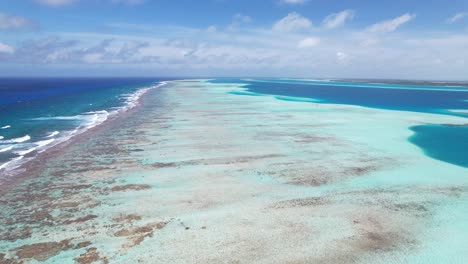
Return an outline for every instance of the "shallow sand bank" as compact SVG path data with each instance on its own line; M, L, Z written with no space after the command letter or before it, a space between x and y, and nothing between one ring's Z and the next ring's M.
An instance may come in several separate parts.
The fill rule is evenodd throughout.
M423 123L465 124L467 119L440 115L380 110L352 106L317 104L291 98L280 100L272 96L249 96L241 86L216 84L193 80L176 82L147 93L138 109L85 135L53 156L46 157L30 177L2 189L0 230L0 261L42 261L52 263L214 263L467 263L468 255L465 251L468 215L468 170L429 158L406 140L412 133L407 127Z

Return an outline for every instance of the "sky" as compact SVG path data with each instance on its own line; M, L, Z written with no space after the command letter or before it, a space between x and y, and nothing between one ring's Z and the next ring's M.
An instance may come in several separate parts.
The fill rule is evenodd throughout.
M452 80L468 80L468 0L223 0L0 0L0 76L119 76L196 77L290 77L316 78L374 78Z

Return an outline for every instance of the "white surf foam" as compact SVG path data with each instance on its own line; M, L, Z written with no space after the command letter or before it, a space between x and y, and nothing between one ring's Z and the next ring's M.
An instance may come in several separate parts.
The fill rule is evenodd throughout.
M0 153L12 150L13 148L14 147L10 145L10 146L5 147L1 149L0 148Z
M48 145L54 141L56 140L54 139L48 139L50 140L46 140L35 142L33 143L33 147L30 148L25 150L15 152L15 154L22 156L26 155L34 151L39 150L44 147Z
M9 125L7 125L0 128L1 129L7 129L12 127Z
M28 135L18 138L16 138L8 140L5 140L0 143L21 143L29 140L32 138Z
M36 150L38 148L34 147L29 149L21 151L16 151L15 154L22 156L26 155Z
M459 113L468 114L468 108L467 110L463 109L450 109L447 111L455 113Z
M83 116L81 115L78 115L74 116L62 116L44 117L32 118L28 120L44 121L49 120L79 120L83 118Z
M24 158L23 156L19 156L19 157L13 159L5 163L0 165L0 170L6 169L4 170L10 171L20 166L21 165L16 163Z
M45 136L48 138L53 137L61 133L58 131L53 131L55 132L51 132L48 136Z
M123 107L119 107L113 108L113 110L109 112L105 110L89 112L84 113L80 115L70 116L64 116L42 117L31 119L29 120L37 120L41 121L46 120L80 120L81 123L78 127L71 131L55 131L46 136L49 139L28 144L29 148L15 152L19 156L5 163L0 165L0 170L8 171L14 174L14 170L20 166L24 160L24 163L32 158L24 158L24 156L35 151L42 152L54 146L66 141L75 136L83 133L94 127L95 127L105 122L110 117L126 111L137 106L140 98L151 89L157 88L167 84L167 82L162 82L157 85L140 89L130 94L124 94L125 104ZM3 143L19 143L27 141L31 139L29 135L26 136L2 142ZM56 137L59 133L61 137Z
M48 145L55 141L55 139L47 139L49 140L45 140L36 142L34 143L36 144L38 149L39 149Z

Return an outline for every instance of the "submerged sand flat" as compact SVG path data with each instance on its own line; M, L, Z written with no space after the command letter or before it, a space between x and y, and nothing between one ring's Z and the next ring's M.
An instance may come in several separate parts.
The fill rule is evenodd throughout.
M0 263L328 263L468 263L468 169L432 159L406 140L412 133L407 127L424 123L465 124L467 119L450 116L374 109L345 105L317 104L310 100L248 94L242 86L215 84L195 80L174 82L148 92L138 108L72 141L69 145L45 155L33 163L19 181L2 184L1 196L0 239Z

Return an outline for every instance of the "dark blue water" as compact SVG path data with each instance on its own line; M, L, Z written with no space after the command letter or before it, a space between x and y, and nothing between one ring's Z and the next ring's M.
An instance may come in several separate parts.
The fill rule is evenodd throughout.
M468 87L457 87L429 85L379 84L346 82L293 80L275 79L247 80L231 79L220 79L212 82L227 83L244 83L249 92L255 93L310 98L317 99L322 103L345 104L384 109L444 114L468 118L468 114L459 112L452 112L448 110L468 110ZM467 126L437 126L425 125L411 128L416 134L409 140L424 150L427 155L433 158L468 168L468 119Z
M0 166L10 161L19 159L23 160L35 153L30 151L39 151L41 147L52 144L103 121L110 115L121 111L130 106L135 98L135 94L144 87L148 87L158 83L163 79L135 78L28 78L19 79L9 78L2 78L0 82Z
M109 114L128 106L130 95L134 94L142 88L163 81L163 79L123 78L99 78L93 79L71 78L9 79L0 79L0 167L8 161L32 155L28 151L72 135L77 131L105 120ZM449 109L468 110L468 88L455 88L443 86L390 85L386 84L359 84L347 82L319 82L284 80L263 80L248 81L237 79L219 79L212 82L229 83L244 83L250 92L261 94L270 94L318 99L323 103L349 104L388 109L447 114L468 117L467 114L450 112ZM411 128L416 134L409 140L423 149L428 156L468 168L467 153L468 132L466 127L440 126L419 126Z
M410 129L416 133L408 140L413 143L419 146L429 146L424 148L425 153L432 158L448 162L460 166L467 167L468 161L468 126L427 125L413 126Z
M221 82L242 83L247 84L246 88L251 92L263 94L268 94L312 98L318 99L323 103L346 104L385 109L439 113L468 117L468 114L447 112L448 109L468 109L468 87L460 88L450 87L402 85L376 84L362 84L346 82L312 82L288 80L274 80L246 81L231 79L220 79L213 82Z

